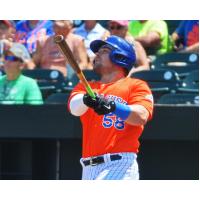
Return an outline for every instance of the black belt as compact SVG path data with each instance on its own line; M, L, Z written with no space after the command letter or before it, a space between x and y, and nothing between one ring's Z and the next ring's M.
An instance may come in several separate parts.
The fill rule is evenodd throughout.
M85 166L91 165L94 166L105 162L104 157L102 156L98 156L100 157L95 157L88 160L84 160L83 163ZM121 155L115 154L114 155L110 155L110 160L112 161L119 160L123 157Z

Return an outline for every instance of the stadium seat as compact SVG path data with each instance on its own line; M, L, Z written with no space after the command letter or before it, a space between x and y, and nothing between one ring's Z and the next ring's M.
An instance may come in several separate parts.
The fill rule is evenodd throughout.
M185 78L191 71L196 70L199 68L199 56L198 54L190 53L167 53L169 54L165 54L156 56L156 57L152 63L151 68L152 69L163 69L172 70L176 71L181 79Z
M168 53L160 55L157 55L155 59L152 64L153 65L152 68L159 68L164 66L164 67L172 65L173 67L176 63L177 66L184 66L189 65L189 66L193 65L198 66L199 64L199 55L194 53L179 53L173 52L175 53Z
M198 105L199 103L199 94L197 93L190 94L186 93L182 93L180 94L166 94L162 96L161 97L158 101L157 104L194 104Z
M198 69L198 65L189 65L185 66L164 66L161 68L160 69L172 70L176 72L181 80L188 76L190 73L190 72ZM157 67L156 69L158 69Z
M46 104L67 104L67 103L70 93L54 93L52 94L46 98L45 103Z
M88 81L95 81L93 80L97 81L100 80L100 76L97 74L92 70L83 70L83 73ZM74 73L72 76L72 78L68 80L67 87L64 88L68 89L73 88L79 81L79 80L76 74Z
M163 94L172 93L176 93L177 88L181 86L180 85L181 83L177 73L175 71L169 70L151 70L149 71L142 71L134 73L130 76L133 78L137 78L146 81L151 89L154 97L154 101L156 102Z
M183 92L187 92L198 93L199 91L199 70L195 70L191 72L190 72L188 76L186 76L186 78L182 80L182 83L180 88L178 88L178 91Z
M22 71L23 74L36 80L42 92L44 100L48 95L49 95L56 92L61 92L66 84L65 78L61 72L57 70L45 69L41 69L27 70L27 69Z

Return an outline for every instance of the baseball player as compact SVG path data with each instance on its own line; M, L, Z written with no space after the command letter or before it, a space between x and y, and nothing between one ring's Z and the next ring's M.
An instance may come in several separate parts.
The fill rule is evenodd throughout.
M137 160L137 156L139 145L139 138L147 121L152 118L153 106L153 100L151 91L144 81L127 77L128 73L134 64L136 59L135 51L132 45L120 37L114 36L109 36L106 41L98 40L94 40L90 45L91 50L96 54L93 65L94 71L101 76L101 80L96 82L89 82L96 95L96 99L89 96L80 82L73 90L68 101L68 107L71 113L76 116L80 116L83 129L83 136L82 157L80 161L83 168L82 177L83 180L124 180L126 179L139 180L139 174Z

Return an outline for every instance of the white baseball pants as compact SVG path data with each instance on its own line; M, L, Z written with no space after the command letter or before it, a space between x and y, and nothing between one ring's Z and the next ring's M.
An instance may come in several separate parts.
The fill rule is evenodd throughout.
M110 154L101 155L104 157L104 163L98 164L94 166L90 165L85 166L83 162L83 161L88 160L90 160L90 158L82 158L81 157L80 162L83 168L82 175L82 180L139 180L139 175L138 166L137 159L136 161L137 155L134 153L116 153L121 156L123 157L119 160L110 161Z

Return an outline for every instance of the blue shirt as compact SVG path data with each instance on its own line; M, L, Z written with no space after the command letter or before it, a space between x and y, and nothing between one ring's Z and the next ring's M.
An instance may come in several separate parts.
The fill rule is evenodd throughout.
M50 20L40 20L37 25L33 28L30 25L29 20L22 20L16 23L16 31L15 42L18 42L24 44L30 53L33 53L36 49L36 44L38 40L44 40L49 36L53 35L53 22Z
M181 38L179 39L183 39L183 43L184 47L187 47L199 42L199 21L197 20L183 20L175 31L178 35Z

